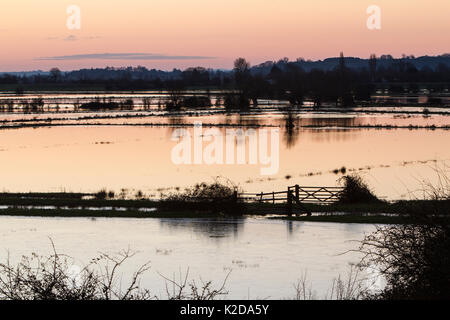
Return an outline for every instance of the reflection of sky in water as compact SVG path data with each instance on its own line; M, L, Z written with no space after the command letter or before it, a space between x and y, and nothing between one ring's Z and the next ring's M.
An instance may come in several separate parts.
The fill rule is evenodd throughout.
M132 192L142 190L147 194L158 196L159 190L177 187L182 188L203 181L210 181L217 176L225 177L238 184L248 192L267 192L283 190L289 185L295 184L316 186L325 185L335 186L339 176L330 172L345 166L348 172L360 172L379 196L395 199L403 197L420 188L422 179L434 181L437 177L433 170L434 160L450 160L448 130L413 130L403 129L381 130L377 129L301 128L298 123L325 125L330 123L346 125L368 121L373 117L365 117L299 118L295 116L283 115L278 117L260 116L234 116L188 117L168 119L160 117L160 121L172 121L177 124L202 120L206 123L238 123L249 122L262 125L276 125L280 127L280 170L275 176L260 176L260 165L174 165L171 160L171 150L177 143L170 140L174 128L158 127L114 126L91 127L75 126L32 129L0 130L0 174L2 178L2 188L7 191L97 191L103 188L112 189L118 192L124 187ZM219 131L225 136L227 127L220 127ZM192 133L193 127L185 127ZM285 176L292 176L288 181Z
M412 110L421 113L408 115L404 113L383 113L327 112L319 112L296 110L289 113L272 111L268 113L250 113L245 115L227 114L220 110L206 110L188 111L189 116L169 113L163 110L147 112L141 111L82 112L68 112L33 114L22 114L0 113L0 120L4 126L25 124L42 124L52 118L52 124L75 124L79 123L88 124L140 124L191 125L196 121L201 121L206 124L261 126L278 126L288 128L292 126L320 127L379 126L450 126L449 115L432 114L428 115L422 114L423 108ZM448 112L447 108L440 111ZM439 110L429 109L433 111Z
M358 256L354 253L340 254L357 247L355 240L361 240L365 233L374 231L375 226L360 224L351 224L284 222L249 218L236 220L198 219L99 219L94 220L79 218L30 218L0 217L0 240L4 249L0 254L0 258L3 263L9 249L12 261L16 261L22 255L29 255L33 252L41 254L51 254L51 246L48 236L54 241L58 252L74 257L79 265L83 265L100 252L114 253L129 248L140 253L125 267L125 279L140 265L150 259L151 267L143 282L144 286L152 288L154 294L164 294L164 283L157 272L169 277L178 276L180 270L184 272L189 266L192 279L214 280L217 284L223 280L230 269L232 270L227 288L230 292L229 298L244 299L249 298L288 298L294 296L293 284L305 271L319 297L323 297L330 286L332 280L340 274L345 277L349 269L349 263L358 262Z

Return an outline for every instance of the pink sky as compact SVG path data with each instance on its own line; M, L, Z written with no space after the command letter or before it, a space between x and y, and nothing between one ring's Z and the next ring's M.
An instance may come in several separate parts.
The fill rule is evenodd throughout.
M55 66L65 70L92 67L142 65L149 68L168 69L202 65L215 68L231 68L233 60L239 56L245 57L253 64L285 57L292 59L302 57L315 60L338 55L341 50L348 56L368 57L372 53L399 56L403 53L417 56L442 54L450 51L450 0L370 0L217 0L126 0L2 0L0 4L0 37L2 45L0 52L0 71L45 70ZM382 30L368 30L366 8L373 4L381 6ZM81 30L69 30L66 26L67 17L66 8L70 5L78 5L81 9ZM48 57L99 54L116 54L114 59L106 59L104 55L88 59L62 58L55 60ZM146 54L135 60L130 60L128 53L141 53ZM159 59L149 59L149 54L159 54Z

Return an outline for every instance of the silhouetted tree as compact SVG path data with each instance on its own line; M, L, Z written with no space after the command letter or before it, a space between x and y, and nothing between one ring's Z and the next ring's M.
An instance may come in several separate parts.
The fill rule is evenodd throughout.
M250 72L250 63L243 58L237 58L234 63L234 68L233 70L237 88L239 91L239 95L238 99L235 99L240 109L246 108L250 105L249 100L249 89L251 77Z
M340 53L339 66L339 98L340 96L341 105L345 107L354 105L354 101L353 96L350 89L349 76L348 70L347 70L345 62L345 58L343 52Z
M61 78L61 73L60 69L56 68L52 68L50 71L50 75L52 80L56 82Z
M375 54L371 54L369 60L369 67L371 80L372 82L375 81L377 66L377 59Z

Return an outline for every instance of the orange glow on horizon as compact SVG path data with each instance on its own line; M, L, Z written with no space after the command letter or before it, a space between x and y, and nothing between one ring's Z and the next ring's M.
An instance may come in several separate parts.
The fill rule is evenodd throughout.
M399 56L403 53L417 55L435 55L450 51L448 45L450 2L446 0L436 0L431 3L424 0L380 0L376 3L382 10L382 30L368 30L366 26L367 15L366 10L375 1L331 0L280 0L276 2L265 0L238 0L218 1L194 0L190 1L160 0L144 1L78 0L62 1L2 0L0 7L0 36L2 47L0 54L0 71L45 70L55 66L65 70L92 67L140 65L160 69L184 68L197 65L216 68L231 68L233 60L239 56L245 57L254 64L286 57L293 59L300 57L316 60L338 55L341 50L348 56L368 57L372 53ZM98 54L103 53L150 53L174 56L190 56L215 57L210 59L115 60L101 59L79 60L42 60L38 58L84 54ZM69 30L66 26L67 15L66 8L73 3L81 8L82 25L81 30Z

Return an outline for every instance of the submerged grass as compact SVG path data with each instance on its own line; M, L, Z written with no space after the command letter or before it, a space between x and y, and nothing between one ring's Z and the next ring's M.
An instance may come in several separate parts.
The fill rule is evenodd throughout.
M72 218L84 217L89 218L146 218L144 219L153 218L208 218L223 217L223 214L215 213L211 213L205 214L204 212L184 211L178 211L144 212L130 209L125 211L111 210L88 210L79 209L81 210L74 209L70 210L56 209L32 209L10 208L11 209L0 210L0 216L15 216L38 217L49 217Z
M240 204L239 210L229 214L224 209L215 210L207 203L162 202L145 200L73 200L70 204L60 199L55 200L39 199L39 204L31 200L27 203L17 203L12 207L0 211L0 216L73 217L85 217L132 218L206 218L240 216L268 216L272 219L282 219L292 221L330 222L353 223L368 223L385 224L408 223L410 216L431 214L438 215L450 215L450 201L426 200L420 200L400 201L393 203L347 205L338 204L330 205L306 205L310 210L321 215L290 217L286 217L286 206L282 204L271 205L262 203ZM20 206L55 206L54 209L36 208L24 208ZM151 212L138 210L145 208L154 208L157 210ZM59 208L55 204L60 204ZM62 206L67 207L62 210ZM98 208L94 210L88 208Z
M319 222L338 223L344 223L367 224L403 224L408 223L412 220L407 217L403 216L393 216L379 215L377 214L373 215L351 214L346 214L344 215L330 215L312 216L290 217L285 217L269 218L272 219L279 219L289 221Z

